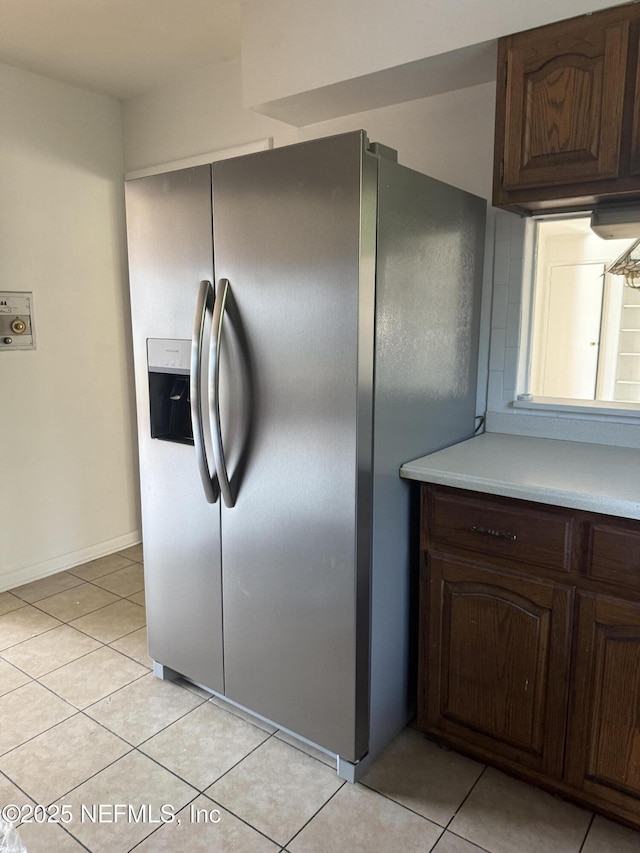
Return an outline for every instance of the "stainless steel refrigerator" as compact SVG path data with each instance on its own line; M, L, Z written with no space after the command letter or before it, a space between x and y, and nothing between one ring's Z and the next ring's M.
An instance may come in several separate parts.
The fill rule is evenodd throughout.
M486 202L397 164L395 154L358 131L127 182L126 191L149 647L159 677L181 675L337 756L338 773L356 779L407 721L411 707L411 616L416 594L409 558L419 545L409 537L410 486L398 476L401 463L471 436L474 430L479 317Z

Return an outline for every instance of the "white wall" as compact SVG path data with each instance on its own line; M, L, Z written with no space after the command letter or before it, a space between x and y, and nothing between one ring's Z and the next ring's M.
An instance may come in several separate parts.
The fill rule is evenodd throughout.
M364 127L371 139L398 149L401 163L486 198L491 196L495 86L490 83L327 121L298 129L243 108L241 102L241 71L239 62L231 62L220 69L206 68L170 85L124 102L123 111L125 170L130 171L246 143L271 136L276 146Z
M325 0L320 3L310 0L245 0L242 5L242 50L244 103L248 106L258 106L349 81L386 71L392 72L400 66L455 51L463 52L471 46L494 40L501 36L616 4L616 0L517 0L496 0L480 3L475 0L396 0L392 2L373 2L369 0ZM332 94L337 99L341 90L335 89ZM376 83L380 87L384 81L378 76Z
M37 351L0 352L0 386L2 390L2 487L0 491L0 591L139 541L138 500L122 186L121 116L119 102L4 65L0 67L0 289L34 291Z
M279 144L299 139L299 133L288 125L262 116L242 107L241 98L240 63L236 61L221 66L211 65L140 96L125 101L122 106L124 159L125 170L129 171L268 137L277 137Z

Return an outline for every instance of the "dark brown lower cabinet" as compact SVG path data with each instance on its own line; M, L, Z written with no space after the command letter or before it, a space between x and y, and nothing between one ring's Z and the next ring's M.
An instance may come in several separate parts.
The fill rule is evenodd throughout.
M579 598L579 613L576 630L574 687L570 709L566 777L569 784L616 807L640 816L640 603L614 599L598 594L582 593Z
M436 486L422 485L422 501L418 727L438 740L640 829L640 522ZM533 528L539 541L531 542Z
M563 586L510 575L503 572L434 554L429 556L429 645L427 665L430 686L420 711L429 730L464 739L471 738L478 747L522 765L560 777L562 773L569 671L569 638L571 629L573 590Z

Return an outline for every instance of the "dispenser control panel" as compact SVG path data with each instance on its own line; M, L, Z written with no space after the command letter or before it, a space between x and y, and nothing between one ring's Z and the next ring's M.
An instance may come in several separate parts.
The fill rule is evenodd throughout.
M22 292L0 291L0 350L31 350L36 348L35 339L35 330L33 316L33 292Z
M148 338L147 343L148 365L149 372L157 372L171 374L190 374L191 349L192 344L190 340L172 339L160 339Z

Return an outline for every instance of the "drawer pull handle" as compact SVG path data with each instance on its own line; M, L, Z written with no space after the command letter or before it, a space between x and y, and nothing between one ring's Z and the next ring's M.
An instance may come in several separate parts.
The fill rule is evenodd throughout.
M473 532L499 538L503 538L514 542L517 538L516 534L501 531L496 529L487 528L480 526L474 525L469 529Z

